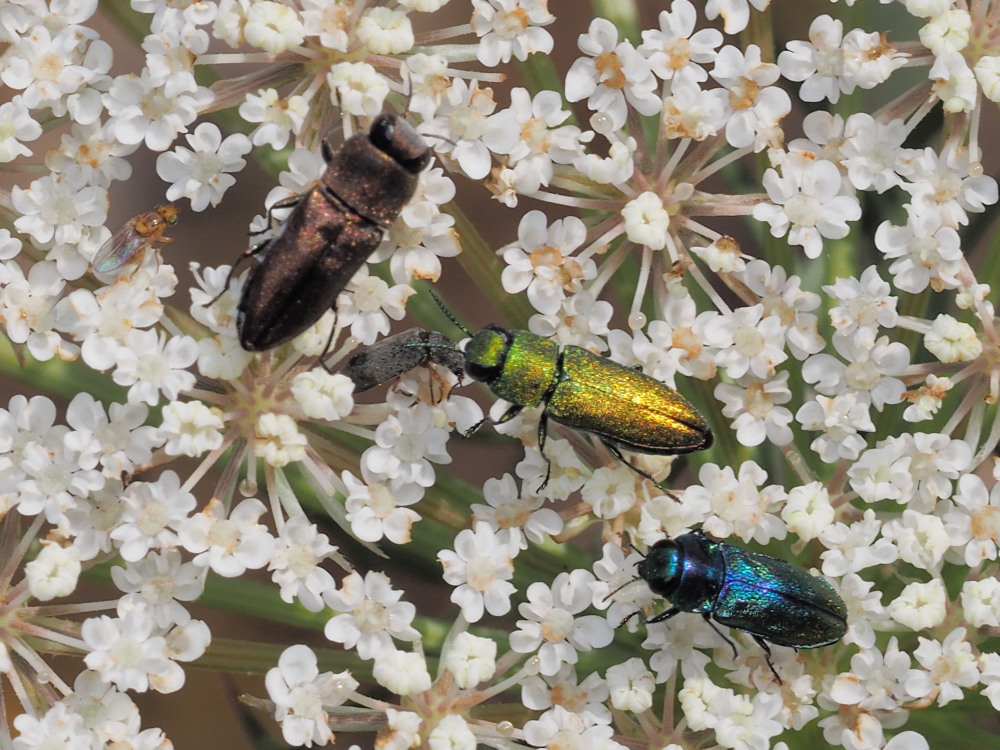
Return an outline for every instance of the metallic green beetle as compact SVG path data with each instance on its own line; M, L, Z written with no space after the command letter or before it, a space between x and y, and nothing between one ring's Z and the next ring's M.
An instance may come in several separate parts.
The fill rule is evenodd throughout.
M630 368L576 346L563 345L523 330L507 330L494 324L471 336L464 351L466 372L472 378L486 383L496 396L513 404L498 420L483 419L466 434L471 434L486 420L498 425L512 419L524 408L544 406L538 429L539 450L543 452L548 419L597 436L613 455L644 477L654 479L624 459L621 450L657 455L681 454L706 449L712 445L713 435L702 415L674 389L636 369Z

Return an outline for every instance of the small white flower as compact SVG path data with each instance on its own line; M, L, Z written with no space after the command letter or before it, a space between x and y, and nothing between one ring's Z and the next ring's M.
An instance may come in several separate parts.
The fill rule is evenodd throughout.
M721 16L724 22L724 31L728 34L735 34L745 30L749 20L749 5L762 12L770 5L770 0L708 0L705 6L705 14L709 21Z
M966 630L963 626L951 631L942 642L918 637L919 645L914 652L914 656L932 677L938 692L936 705L943 706L950 702L964 698L962 688L973 688L979 681L979 672L971 644L965 640Z
M533 307L543 314L555 314L566 296L580 290L583 282L596 276L596 265L591 258L570 255L586 240L586 230L582 221L575 217L568 217L547 225L547 218L542 211L530 211L522 217L518 230L518 243L505 249L502 256L508 265L502 272L501 280L505 290L512 294L527 290L527 296Z
M640 114L649 116L659 113L663 104L655 92L657 85L648 61L627 41L618 42L618 30L610 20L595 17L591 22L587 33L578 37L578 47L586 56L575 60L567 74L565 90L567 101L575 102L586 98L589 110L609 115L613 129L618 130L625 124L629 105Z
M398 55L408 51L414 46L414 35L409 15L403 12L383 7L372 7L363 14L357 23L356 32L358 40L364 44L373 55Z
M425 493L421 485L396 478L385 479L371 474L363 468L364 483L349 472L343 472L342 478L348 490L345 506L352 531L360 540L375 543L384 537L396 544L404 544L410 541L412 524L420 519L420 515L409 507L420 501Z
M450 714L443 717L429 734L427 738L427 746L432 750L474 750L478 745L476 737L465 718L457 714Z
M254 432L254 451L263 460L273 467L281 467L305 459L308 439L299 430L296 421L289 415L270 412L264 412L258 417Z
M802 158L798 152L791 152L782 165L781 174L771 168L765 171L764 186L771 202L757 204L753 210L754 219L769 223L772 237L784 237L787 232L789 244L801 245L807 258L818 258L822 250L823 238L840 239L846 236L849 230L848 222L857 221L861 216L861 206L855 196L843 194L843 178L835 165L829 161Z
M739 245L732 237L724 236L717 239L707 246L693 246L688 249L704 261L714 273L742 273L746 267L746 263Z
M591 507L595 516L607 520L611 520L627 512L636 504L637 498L635 478L630 468L620 465L613 468L603 467L596 469L584 484L581 490L581 499Z
M431 678L422 654L395 650L391 650L377 654L373 670L373 676L378 683L393 693L400 696L412 696L427 690L431 687Z
M25 565L25 576L31 596L40 601L47 601L70 594L75 590L81 570L81 561L76 551L71 547L65 547L52 543L45 543L36 557Z
M41 125L31 116L31 110L25 106L20 96L16 96L11 100L0 104L0 163L10 162L19 157L32 155L32 151L22 143L37 139L42 133Z
M942 559L949 546L949 537L942 519L906 508L900 518L888 520L882 527L883 538L893 541L899 551L900 559L921 569L933 572L939 572Z
M970 568L974 568L989 560L997 559L1000 542L1000 484L995 484L988 490L982 479L976 474L963 474L958 481L958 491L952 496L953 510L946 512L944 518L952 545Z
M778 124L791 110L791 102L787 92L775 85L781 74L777 65L762 61L760 47L751 43L744 51L732 45L723 46L717 54L711 76L724 87L725 96L721 98L725 111L725 130L727 142L735 148L754 147L758 152L773 143L780 133ZM765 188L769 187L765 173Z
M941 101L945 113L969 113L978 105L979 87L974 73L960 51L953 50L942 53L937 57L928 74L934 83L932 89Z
M372 659L395 651L392 638L413 642L419 640L420 635L411 625L416 612L414 605L402 600L403 592L392 588L388 577L377 571L368 572L363 578L357 571L353 571L343 579L337 590L326 589L323 598L328 607L338 612L326 624L324 632L329 640L343 644L346 649L355 649L361 659Z
M796 418L802 425L803 429L814 431L819 430L824 432L809 445L824 461L831 463L839 458L854 460L859 456L866 443L860 432L871 432L875 430L866 401L859 398L857 393L851 392L840 396L829 398L819 395L806 403L796 412Z
M213 100L213 94L209 89L195 85L193 74L175 73L172 78L190 77L190 85L177 86L182 92L171 95L161 86L155 83L150 73L145 70L138 76L126 74L116 77L102 99L109 116L107 127L117 140L126 144L136 144L143 143L153 151L165 151L198 115Z
M194 375L186 370L197 358L197 343L189 336L172 337L168 340L165 335L158 336L155 330L133 330L128 337L127 345L119 347L117 353L117 366L111 376L118 385L129 386L129 402L142 401L154 407L159 401L161 392L167 399L175 400L181 392L193 387L195 380Z
M936 56L960 52L968 46L973 30L973 19L968 10L957 8L953 8L934 16L919 30L919 40Z
M844 59L840 48L843 32L842 22L827 15L820 15L811 22L808 42L794 40L787 43L787 49L779 54L777 61L783 76L789 80L804 82L799 91L799 97L806 102L818 102L826 99L833 103L838 103L841 93L848 94L854 89L854 84L842 78Z
M621 211L627 237L635 244L646 246L653 250L662 250L666 245L670 223L670 217L660 197L651 191L645 191L625 204Z
M15 186L11 190L10 199L17 214L14 225L19 232L30 235L37 244L74 244L82 241L88 228L101 227L107 219L108 196L105 188L81 185L77 176L70 174L64 175L48 174L31 182L28 190Z
M711 463L704 464L699 471L698 484L689 486L683 493L682 502L700 510L702 514L703 526L706 532L720 539L737 534L744 542L753 539L765 544L772 538L784 538L786 534L784 525L776 512L780 502L784 499L783 494L775 487L759 488L767 479L767 473L752 460L739 464L738 474L729 466L722 467Z
M512 55L521 61L526 60L529 54L536 53L549 54L553 47L553 37L541 27L552 23L556 18L547 10L547 0L473 0L472 30L480 39L477 54L479 61L487 67L496 67L500 62L508 63Z
M509 581L513 574L513 559L517 553L517 547L511 542L509 533L504 531L494 532L486 522L477 522L473 530L467 529L460 531L455 540L455 550L441 550L437 556L444 570L444 581L455 587L450 600L461 607L464 618L471 623L481 619L485 611L496 616L506 614L511 608L510 596L517 590Z
M435 473L431 463L448 464L452 460L447 451L447 430L439 426L435 418L436 412L427 404L418 404L410 410L391 416L376 429L375 438L376 444L367 449L362 456L361 465L373 474L416 483L423 487L433 486Z
M991 577L980 580L969 580L962 584L961 596L962 609L966 620L972 628L991 627L1000 627L1000 580Z
M483 496L489 505L472 504L473 522L485 521L498 530L505 529L512 531L512 538L517 538L516 530L522 533L525 538L537 544L541 543L548 537L558 534L563 528L562 518L552 509L545 506L545 497L532 493L525 485L519 490L511 474L505 474L501 479L491 478L486 481L483 487ZM521 539L519 546L522 550L527 548L526 539Z
M159 428L159 436L165 441L164 450L168 455L183 455L196 457L222 446L225 425L222 413L219 409L198 401L172 401L164 406L161 413L163 421Z
M329 544L329 540L304 514L291 518L283 525L277 538L275 550L268 564L268 570L272 571L272 580L279 585L282 600L291 604L295 598L310 612L320 612L324 607L323 593L332 589L335 584L333 577L320 565L323 560L335 553L337 548Z
M246 121L260 123L251 135L253 146L269 145L278 151L287 145L290 134L299 134L308 114L308 103L305 97L296 94L283 99L274 88L263 90L258 94L248 93L246 99L239 107L239 114Z
M267 507L257 499L252 498L241 501L226 518L225 506L217 499L212 499L203 511L188 518L178 530L179 543L195 556L192 562L201 567L210 568L219 575L231 578L241 576L249 569L258 569L267 565L275 549L275 539L258 519L267 511Z
M637 144L634 138L630 137L622 141L617 141L611 144L606 156L590 153L584 154L573 161L573 168L589 179L600 184L611 185L627 182L635 171L634 155L637 149Z
M821 532L832 524L835 518L835 512L831 504L828 489L819 481L789 489L787 500L781 510L781 518L786 524L789 531L804 541L809 541L819 536Z
M10 744L11 750L32 750L45 747L56 747L68 750L86 750L103 741L86 728L83 716L76 712L65 703L59 702L40 715L21 713L14 717L12 723L17 735Z
M990 55L984 55L977 60L974 66L974 72L977 80L983 91L985 97L994 102L1000 101L1000 56Z
M151 553L139 560L130 562L124 567L116 566L111 568L112 579L123 595L119 600L118 611L120 615L132 611L139 612L153 620L157 627L165 629L190 621L190 615L180 601L196 601L204 591L206 575L204 569L183 560L179 550L172 549L162 553Z
M180 479L174 471L164 471L155 482L135 481L127 487L122 498L126 508L118 525L111 532L111 537L119 546L120 553L125 560L131 562L140 560L152 549L171 549L178 545L177 529L185 522L189 513L194 510L196 503L193 494L180 492Z
M541 582L532 583L527 590L527 601L518 606L519 615L529 619L517 620L517 630L510 635L511 648L520 653L537 653L540 660L540 674L554 675L564 663L577 664L578 652L602 648L610 643L613 637L613 631L604 618L594 615L577 616L590 606L592 598L591 588L595 579L589 571L577 569L569 573L560 573L550 587Z
M645 667L644 661L633 657L622 664L611 667L607 672L607 679L611 703L614 708L621 711L629 711L635 713L640 713L652 708L653 692L655 685L654 675Z
M736 430L736 438L743 446L759 446L766 438L775 445L781 446L790 444L794 436L788 426L793 420L793 415L788 409L779 405L789 402L793 396L787 385L788 372L779 372L775 377L762 382L751 376L740 378L736 384L720 383L716 386L715 397L725 404L722 414L733 419L732 427Z
M625 746L613 740L614 729L609 723L597 723L593 717L568 710L560 705L556 705L537 720L529 720L524 725L524 739L531 746L556 750L569 741L575 747L593 750L625 750Z
M276 667L266 672L265 683L268 696L275 704L275 719L281 722L283 739L291 745L308 747L314 743L321 745L332 743L334 739L327 712L324 707L335 707L343 704L358 685L349 672L335 673L319 673L316 656L309 648L303 645L293 645L283 652Z
M952 316L942 313L937 316L932 324L931 329L924 337L924 344L930 353L944 363L965 362L974 360L982 354L983 345L975 331L969 324L958 321Z
M444 92L441 103L433 117L420 125L419 130L423 134L436 136L441 142L434 147L438 155L448 155L457 162L462 171L471 179L478 180L488 175L492 164L490 152L484 141L487 130L491 127L489 117L496 107L492 89L480 88L477 81L467 82L460 78L455 78ZM501 127L495 122L492 127Z
M219 127L211 123L202 123L186 137L191 149L178 146L172 151L161 154L157 159L157 174L164 180L172 183L166 193L167 200L176 200L181 197L188 197L193 211L201 211L210 205L218 205L227 189L235 184L235 178L228 173L241 171L247 163L242 157L251 150L251 140L239 132L222 139Z
M154 630L152 618L133 612L119 619L102 616L85 620L81 628L81 635L89 650L84 659L87 667L100 673L102 679L115 685L118 689L144 692L149 689L151 676L166 672L172 664L167 657L165 639Z
M941 624L946 616L947 594L940 579L934 579L926 583L914 582L906 585L897 597L885 607L893 620L914 631L924 630Z
M387 81L373 66L365 62L345 62L335 63L327 74L326 79L333 103L341 108L345 113L357 116L375 117L383 110L385 99L390 90Z
M869 266L862 272L860 279L848 278L838 278L834 284L824 286L823 291L830 295L833 302L840 302L830 309L830 319L838 333L843 336L862 336L873 341L879 327L894 328L897 320L897 298L891 295L891 286L881 279L875 266Z
M463 689L470 689L492 677L496 668L497 643L491 639L475 636L468 632L462 632L455 637L444 656L445 666L454 677L457 685Z
M305 34L305 29L295 9L281 3L268 0L261 0L248 4L244 29L246 43L274 54L278 54L302 44Z
M331 374L320 367L296 375L292 382L291 391L304 413L311 418L332 421L341 419L349 414L353 408L353 384L348 377L340 374Z
M423 723L420 717L417 713L386 708L386 726L380 730L375 741L379 750L410 750L415 744L419 744L418 732L422 729Z
M774 377L776 367L788 358L783 350L785 325L776 315L765 315L764 305L758 305L738 308L728 315L724 315L711 329L708 343L718 348L715 359L720 366L725 367L728 375L734 378L741 378L748 372L761 379Z
M823 574L835 578L859 571L875 565L890 565L898 559L898 551L890 540L877 538L882 525L872 509L866 509L863 518L848 525L838 522L823 530L818 539L829 549L821 554Z
M660 11L658 18L659 30L642 30L643 43L637 48L649 61L653 73L665 81L681 75L690 75L693 80L701 82L709 77L702 64L712 62L723 39L722 34L715 28L695 30L698 18L695 6L688 0L674 0L669 10Z
M81 393L74 397L67 409L66 422L75 429L65 436L66 446L79 453L81 468L90 469L100 465L104 475L108 477L120 477L123 472L132 473L137 466L145 465L151 460L153 448L161 444L161 439L155 428L144 424L148 415L148 409L145 404L110 404L106 415L103 406L88 393Z

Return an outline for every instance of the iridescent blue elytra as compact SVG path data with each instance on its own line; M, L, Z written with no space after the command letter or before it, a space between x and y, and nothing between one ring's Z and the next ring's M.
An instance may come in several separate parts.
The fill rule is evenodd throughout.
M777 678L766 642L797 648L814 648L831 644L841 639L846 631L847 608L830 583L782 560L715 540L697 530L673 539L660 539L637 565L637 572L654 593L670 601L672 607L657 615L643 620L647 623L663 622L681 612L699 613L736 650L732 642L713 626L711 620L748 633L765 649L769 666Z

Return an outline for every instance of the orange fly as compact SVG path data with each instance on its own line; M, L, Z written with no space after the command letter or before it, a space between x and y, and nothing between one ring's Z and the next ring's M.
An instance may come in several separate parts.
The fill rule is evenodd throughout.
M173 204L167 204L133 218L115 232L113 236L103 244L95 256L93 263L94 270L99 273L108 273L126 264L148 247L156 243L169 243L172 239L162 236L167 228L176 223L179 211Z

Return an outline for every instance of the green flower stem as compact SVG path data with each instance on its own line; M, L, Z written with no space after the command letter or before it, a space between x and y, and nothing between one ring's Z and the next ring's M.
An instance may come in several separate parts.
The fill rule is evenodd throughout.
M517 329L525 329L533 311L525 295L512 295L504 291L499 281L504 267L494 251L489 247L476 228L476 226L458 206L453 203L447 206L448 213L454 216L456 221L455 228L462 240L463 251L456 258L470 278L482 283L479 289L493 305L499 309L509 327Z

